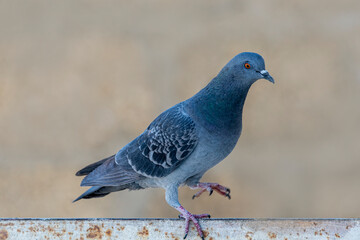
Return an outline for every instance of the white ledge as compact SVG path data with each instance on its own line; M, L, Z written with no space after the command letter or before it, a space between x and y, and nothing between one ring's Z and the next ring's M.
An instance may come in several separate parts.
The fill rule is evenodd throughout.
M181 240L184 236L184 221L180 219L125 219L93 218L75 219L31 218L25 219L9 218L11 219L0 218L0 240L39 239L70 239L74 240L97 239L122 239L126 240L151 239L157 240L168 239ZM199 220L207 240L227 239L262 240L268 239L273 240L277 239L286 240L336 240L340 239L349 240L360 240L360 219L208 219L204 220ZM200 239L193 225L191 223L188 239Z

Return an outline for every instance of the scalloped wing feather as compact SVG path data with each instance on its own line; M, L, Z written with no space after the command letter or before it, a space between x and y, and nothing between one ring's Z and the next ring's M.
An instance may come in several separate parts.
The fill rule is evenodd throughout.
M129 163L133 168L137 172L148 177L163 177L169 174L187 158L189 157L197 145L198 139L196 132L195 124L189 115L184 112L181 105L177 105L163 113L151 123L147 130L130 144L127 149L127 158Z

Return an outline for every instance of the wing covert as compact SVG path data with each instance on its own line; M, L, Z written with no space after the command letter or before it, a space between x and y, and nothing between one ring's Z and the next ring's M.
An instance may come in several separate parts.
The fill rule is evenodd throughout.
M197 145L198 139L196 132L195 124L189 115L184 112L181 105L179 104L159 115L139 137L133 141L127 149L127 154L126 155L129 163L136 172L149 177L163 177L169 174L187 158L188 158Z

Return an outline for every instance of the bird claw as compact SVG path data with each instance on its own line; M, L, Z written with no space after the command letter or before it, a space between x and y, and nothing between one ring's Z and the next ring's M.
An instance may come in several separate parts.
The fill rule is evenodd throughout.
M209 214L193 214L192 216L197 219L207 218L211 218L211 215ZM182 215L184 214L179 214L178 217L182 219L186 219L187 218Z
M215 183L199 183L193 188L201 188L201 190L192 196L192 199L196 199L195 198L200 196L203 192L207 191L209 192L209 196L211 196L214 190L220 194L228 198L229 199L231 199L230 193L230 189L223 186L219 184Z
M185 234L184 239L186 239L188 235L190 222L191 220L194 224L200 237L203 239L204 239L204 235L203 233L200 225L198 219L205 218L210 218L210 215L208 214L200 214L198 215L192 214L185 209L181 206L177 208L176 208L181 214L180 213L179 217L185 219Z

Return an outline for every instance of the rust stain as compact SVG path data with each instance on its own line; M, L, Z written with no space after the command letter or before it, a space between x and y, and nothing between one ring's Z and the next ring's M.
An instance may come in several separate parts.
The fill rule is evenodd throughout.
M0 223L0 226L4 227L9 226L14 226L14 223L8 222L10 223Z
M8 231L7 233L6 229L4 229L0 231L0 240L6 240L8 237Z
M148 229L144 226L141 232L140 230L138 233L138 235L144 236L148 236L149 234L149 233Z
M84 224L82 220L79 225L80 230L82 230L84 226L83 227Z
M316 230L314 233L315 236L319 234L318 233Z
M270 239L275 239L277 236L275 233L271 232L269 232L268 235Z
M251 231L247 232L245 235L245 238L248 240L252 240L253 232L249 232Z
M335 236L338 238L340 238L340 235L337 233L335 233Z
M157 228L156 228L153 230L158 232L161 231Z
M106 235L110 237L112 233L111 229L108 229L105 233Z
M206 238L209 234L209 232L204 230L203 231L204 238Z
M209 240L213 240L212 236L211 238L210 236Z
M284 240L288 240L289 239L285 237Z
M87 233L88 232L86 236L87 238L98 239L102 239L102 235L101 230L99 226L95 225L95 226L91 228L91 227L87 229Z

